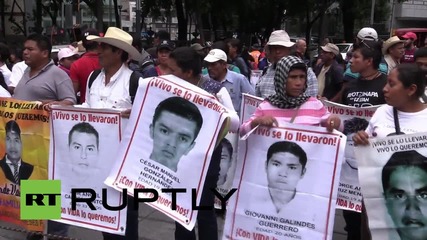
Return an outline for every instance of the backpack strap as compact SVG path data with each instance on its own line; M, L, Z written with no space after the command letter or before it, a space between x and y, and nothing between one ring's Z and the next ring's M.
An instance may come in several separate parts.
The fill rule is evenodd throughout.
M130 94L132 105L133 103L139 86L139 82L140 76L137 72L133 71L130 77L129 88L129 96Z
M89 80L88 81L88 89L90 90L91 87L94 81L101 72L101 69L96 69L98 70L94 70L90 76Z

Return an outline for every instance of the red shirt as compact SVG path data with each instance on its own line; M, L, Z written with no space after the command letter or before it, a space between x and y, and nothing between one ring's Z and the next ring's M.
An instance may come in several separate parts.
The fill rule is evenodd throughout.
M98 54L93 52L87 52L80 58L72 64L70 71L70 77L73 82L78 82L79 84L80 98L80 103L86 102L85 101L87 82L88 78L91 72L97 69L101 69L100 65L99 64Z
M404 54L401 60L401 63L413 63L415 62L414 58L414 54L417 49L417 48L413 47L415 48L410 49L406 49Z

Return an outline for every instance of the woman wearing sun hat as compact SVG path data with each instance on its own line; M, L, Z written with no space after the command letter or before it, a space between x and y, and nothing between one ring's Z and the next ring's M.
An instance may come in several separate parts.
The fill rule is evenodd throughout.
M382 51L384 55L384 59L388 66L388 70L387 75L399 64L400 64L400 61L403 56L405 51L404 46L405 41L404 40L400 40L398 36L393 36L386 40L383 44L383 46Z

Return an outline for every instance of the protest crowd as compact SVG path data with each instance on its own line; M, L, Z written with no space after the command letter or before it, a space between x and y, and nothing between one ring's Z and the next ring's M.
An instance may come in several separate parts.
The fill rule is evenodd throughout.
M220 112L223 106L229 114L227 122L218 134L218 142L229 132L237 132L241 137L251 133L259 127L273 128L284 122L302 125L323 127L329 132L343 132L348 131L339 115L329 111L323 101L359 108L381 105L373 115L367 126L355 132L350 137L357 146L369 145L369 139L386 137L389 133L380 130L383 123L393 126L398 122L402 131L408 133L426 132L424 121L427 117L426 102L427 46L414 46L418 36L410 31L401 37L395 36L381 40L374 28L364 27L358 32L347 59L342 59L339 48L333 42L322 45L318 59L314 61L305 58L307 48L304 38L293 43L285 30L274 30L264 44L255 44L248 49L236 38L206 43L194 43L189 46L176 46L167 31L156 32L151 49L144 49L139 39L118 28L109 27L104 35L93 29L88 29L82 33L82 42L59 50L57 59L51 59L52 46L49 38L36 34L27 36L22 53L11 49L6 45L0 42L0 97L40 103L45 111L51 111L56 106L77 106L84 108L121 110L120 118L127 119L138 110L132 107L137 99L137 89L139 84L155 77L168 79L172 75L202 89L215 97L222 106L213 105L212 109ZM220 173L223 167L220 163L225 150L217 144L212 153L201 195L200 205L214 205L215 195L208 189L217 188ZM363 204L361 211L343 210L349 240L371 239L368 225L369 219ZM225 213L212 210L199 210L197 218L199 240L219 239L216 215ZM103 236L105 240L119 239L138 240L138 211L128 207L127 214L126 234L122 236L104 232ZM241 121L243 94L252 95L263 99L249 119ZM48 220L47 233L67 237L69 225ZM177 222L175 232L175 240L187 240L196 239L196 230L190 231ZM153 152L151 159L166 166L165 161L173 157ZM333 145L333 139L319 139L317 143ZM42 239L41 235L32 234L26 239ZM281 201L282 196L270 192L272 197ZM133 197L127 196L128 204L133 204ZM169 165L170 170L176 171L177 165ZM254 78L254 73L259 73L258 77ZM184 125L175 125L178 129Z

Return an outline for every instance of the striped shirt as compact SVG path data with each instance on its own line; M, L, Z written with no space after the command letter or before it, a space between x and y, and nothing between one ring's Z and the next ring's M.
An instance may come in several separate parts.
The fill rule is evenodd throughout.
M290 122L293 117L295 117L293 123L298 124L316 126L326 126L326 121L331 114L323 104L323 103L314 97L310 97L304 104L302 104L298 110L296 108L292 109L281 109L271 104L267 101L263 101L258 107L255 112L240 128L240 135L242 136L251 130L251 123L255 118L263 116L273 116L279 122Z

